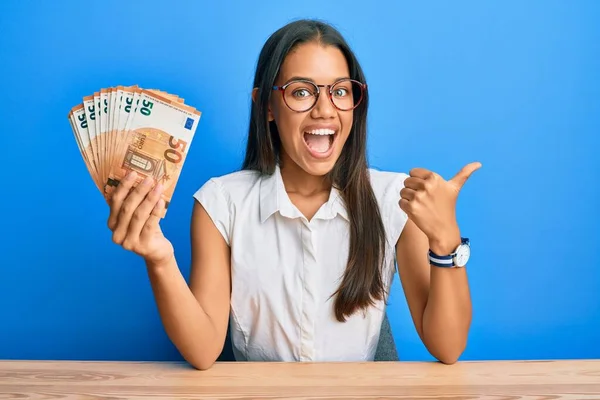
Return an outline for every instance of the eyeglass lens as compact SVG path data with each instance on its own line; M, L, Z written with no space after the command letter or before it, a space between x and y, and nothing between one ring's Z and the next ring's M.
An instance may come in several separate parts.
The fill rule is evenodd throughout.
M299 111L304 111L310 109L316 102L318 89L316 85L307 81L296 81L287 86L284 93L285 102L292 110ZM357 82L349 80L343 80L336 83L331 89L331 99L336 107L342 110L350 110L354 108L356 104L362 97L362 86ZM327 90L322 88L321 95L325 95L329 97Z

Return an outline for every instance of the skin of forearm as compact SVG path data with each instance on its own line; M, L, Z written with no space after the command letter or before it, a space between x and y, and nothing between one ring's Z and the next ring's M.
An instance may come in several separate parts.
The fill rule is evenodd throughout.
M214 323L194 296L179 269L175 257L160 264L146 263L150 281L159 313L164 327L168 336L187 362L198 369L205 370L212 366L222 350L224 342L218 336Z

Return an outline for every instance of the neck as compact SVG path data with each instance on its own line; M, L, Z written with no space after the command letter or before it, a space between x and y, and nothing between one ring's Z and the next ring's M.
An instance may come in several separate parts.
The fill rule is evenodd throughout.
M316 176L308 174L293 161L289 157L283 156L280 171L287 193L297 193L306 196L310 196L320 192L326 191L328 192L332 186L328 176Z

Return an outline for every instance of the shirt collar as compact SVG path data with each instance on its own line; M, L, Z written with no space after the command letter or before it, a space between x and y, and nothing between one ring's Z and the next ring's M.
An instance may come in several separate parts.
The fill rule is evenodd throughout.
M304 218L301 212L292 203L285 189L281 174L279 165L276 165L274 173L270 175L264 175L261 177L260 190L260 218L261 222L266 221L273 213L278 212L283 216L289 218ZM349 221L347 210L341 194L338 189L332 187L328 201L318 210L313 219L334 219L338 214Z

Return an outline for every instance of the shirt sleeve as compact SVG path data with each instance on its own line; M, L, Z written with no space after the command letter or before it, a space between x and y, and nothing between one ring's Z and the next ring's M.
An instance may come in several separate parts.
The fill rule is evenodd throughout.
M213 178L205 183L194 195L194 197L204 208L216 227L223 237L228 245L230 245L231 240L231 213L232 205L229 197L220 183Z
M372 170L371 175L371 179L374 191L377 198L388 241L390 246L395 246L408 219L407 215L400 207L399 202L401 198L400 193L401 189L404 188L404 182L408 175L404 173Z
M387 189L387 192L385 197L386 201L385 207L386 211L384 217L388 222L389 226L388 227L393 245L395 246L401 234L408 219L407 214L401 209L399 204L401 197L400 192L404 187L404 182L408 175L404 173L391 173L391 182Z

